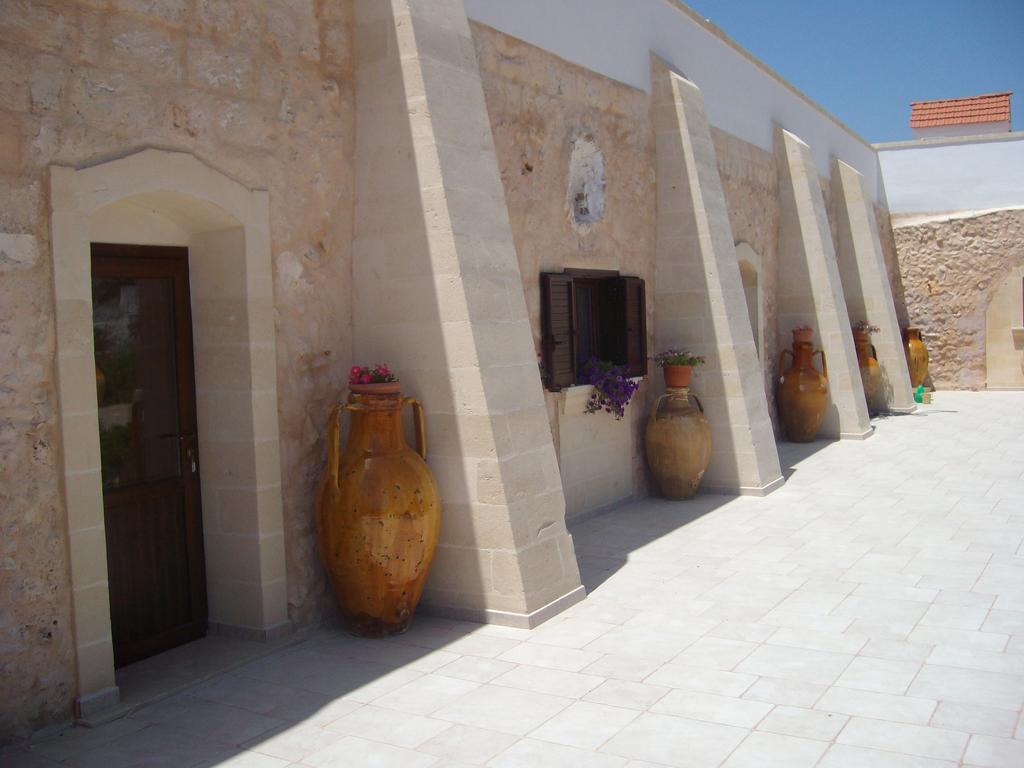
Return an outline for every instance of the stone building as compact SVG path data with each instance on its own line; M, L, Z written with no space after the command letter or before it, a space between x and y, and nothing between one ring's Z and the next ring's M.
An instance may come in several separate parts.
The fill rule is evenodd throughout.
M1010 92L976 97L913 103L911 123L928 123L914 130L937 132L911 141L878 144L899 265L898 275L893 275L897 305L903 323L921 327L931 355L930 374L934 387L950 389L1024 389L1024 184L1024 132L1010 132Z
M832 395L822 434L861 439L871 433L849 326L860 319L881 327L876 343L893 411L913 409L890 282L894 251L876 150L685 7L669 0L563 2L479 0L1 0L0 12L0 566L0 740L14 739L48 723L102 711L120 698L117 666L206 631L265 641L317 622L332 609L316 550L311 501L323 463L327 407L343 397L350 364L386 361L427 409L432 466L444 504L441 543L424 600L426 609L475 620L531 627L585 597L566 520L648 492L640 426L661 384L640 355L641 390L622 421L582 413L586 386L544 387L536 359L543 349L541 273L628 281L647 353L682 345L709 359L694 381L712 425L715 449L704 483L708 492L764 494L784 482L775 443L774 363L794 324L810 323L828 356ZM115 639L110 617L136 590L168 630ZM113 490L173 479L164 507ZM159 530L146 533L126 511L145 510Z

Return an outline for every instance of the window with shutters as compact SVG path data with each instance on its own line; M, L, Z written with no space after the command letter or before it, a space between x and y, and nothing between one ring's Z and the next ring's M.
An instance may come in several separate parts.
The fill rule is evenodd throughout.
M626 366L631 376L644 376L647 372L645 283L642 279L607 271L568 270L558 273L541 273L542 329L542 359L545 385L549 390L556 391L579 383L579 375L587 359L594 358Z

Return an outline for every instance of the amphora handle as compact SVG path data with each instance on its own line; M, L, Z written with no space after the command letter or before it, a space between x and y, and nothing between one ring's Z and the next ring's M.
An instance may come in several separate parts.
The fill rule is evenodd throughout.
M416 444L416 450L425 461L427 457L427 442L425 428L424 412L421 403L416 399L411 397L403 398L403 405L412 405L413 409Z
M346 411L364 410L363 406L356 404L337 404L330 411L328 422L328 432L327 436L328 448L327 468L329 473L330 480L336 487L340 487L340 450L339 446L340 436L340 421L342 413Z
M656 400L651 413L653 418L657 419L660 407L663 400L667 398L677 398L682 396L677 393L666 393L659 396ZM696 395L691 392L687 389L686 397L693 400L696 404L701 413L705 413L702 405Z
M782 375L785 371L784 364L785 366L785 355L788 354L793 358L793 352L789 349L783 349L780 354L779 361L779 374Z
M821 359L822 372L826 379L828 378L828 372L827 368L826 355L824 349L819 349L812 353L812 358L814 354L815 355L820 355Z

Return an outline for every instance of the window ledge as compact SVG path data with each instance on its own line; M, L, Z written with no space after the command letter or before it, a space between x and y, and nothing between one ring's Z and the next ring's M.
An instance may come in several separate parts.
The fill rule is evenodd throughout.
M560 414L573 413L582 413L594 389L593 385L575 385L553 393L558 399ZM631 377L631 381L639 383L643 381L645 377ZM631 400L630 405L635 401Z

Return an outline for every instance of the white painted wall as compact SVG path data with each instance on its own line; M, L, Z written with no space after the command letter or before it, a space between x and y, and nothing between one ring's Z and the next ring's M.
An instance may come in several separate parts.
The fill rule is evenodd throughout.
M710 122L718 128L769 151L773 148L773 123L778 123L811 146L819 175L830 177L832 155L841 159L864 174L875 200L884 200L876 153L866 142L782 80L769 69L673 0L464 0L469 17L549 51L569 61L638 88L650 91L650 55L652 51L701 88Z
M894 214L925 213L984 210L1024 206L1024 131L996 137L992 136L926 140L877 145L890 212Z

